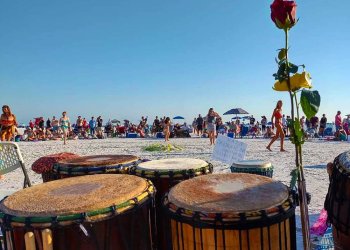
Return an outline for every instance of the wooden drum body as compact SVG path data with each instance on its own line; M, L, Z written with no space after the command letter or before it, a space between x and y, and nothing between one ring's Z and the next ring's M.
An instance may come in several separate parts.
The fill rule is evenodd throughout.
M136 166L143 161L136 156L130 155L97 155L93 156L88 156L71 159L62 160L55 164L53 170L56 174L59 179L62 178L78 176L86 175L99 174L110 174L108 173L117 174L123 174L128 173L130 168Z
M287 249L296 250L295 212L295 207L287 187L281 183L266 177L257 175L233 173L235 174L216 174L198 177L183 182L175 186L164 199L164 208L167 212L170 220L167 249L184 250L200 249L205 250L224 250L249 249L254 250L271 249L276 250Z
M260 160L244 160L233 163L231 167L231 172L244 173L248 173L260 175L265 176L272 178L273 174L273 167L271 163Z
M187 158L167 158L169 159L155 160L140 163L136 167L132 168L130 172L138 176L146 178L152 181L157 191L156 198L158 204L160 204L162 198L165 193L169 192L170 188L174 186L180 182L197 176L204 175L212 173L213 169L212 165L205 161L199 159Z
M211 164L203 160L190 158L168 158L170 159L155 160L141 163L137 166L131 169L131 174L146 178L152 181L157 191L156 196L156 222L157 232L153 233L155 242L156 240L158 250L162 250L165 249L166 240L165 237L165 226L167 217L163 215L161 203L162 197L174 186L182 181L198 176L212 173L213 169Z
M150 181L135 176L125 175L100 175L84 176L53 181L22 190L4 199L0 204L0 221L2 230L5 236L5 249L25 249L25 244L35 245L32 249L55 249L76 250L115 249L119 250L130 249L144 250L152 248L150 213L154 192L154 187ZM24 239L33 236L31 240Z
M333 226L333 236L335 249L349 249L350 245L350 150L341 154L335 158L331 171L330 176L330 182L328 191L325 202L325 208L328 214L328 220Z

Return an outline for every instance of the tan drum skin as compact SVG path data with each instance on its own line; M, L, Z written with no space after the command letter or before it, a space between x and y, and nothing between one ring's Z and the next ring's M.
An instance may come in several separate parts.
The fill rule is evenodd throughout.
M217 174L202 176L180 183L171 190L168 196L168 210L169 208L171 239L172 245L169 249L180 250L192 250L197 249L210 250L214 249L223 250L249 249L253 250L268 249L278 250L283 249L294 250L296 245L295 238L295 228L294 205L289 203L289 193L287 188L281 183L273 181L267 177L249 174L243 174L233 173L231 174ZM271 215L278 214L281 212L275 208L281 205L284 207L285 211L289 211L290 215L276 221L267 226L259 226L259 222L263 220L259 211L264 210ZM245 229L243 223L240 227L240 213L244 213L247 220L254 221L258 226ZM229 225L231 222L237 226L220 228L222 224L214 218L218 213ZM193 211L201 212L201 220L193 221ZM179 208L182 209L180 217L177 213ZM202 222L208 222L203 225L198 225ZM250 196L255 193L256 197Z

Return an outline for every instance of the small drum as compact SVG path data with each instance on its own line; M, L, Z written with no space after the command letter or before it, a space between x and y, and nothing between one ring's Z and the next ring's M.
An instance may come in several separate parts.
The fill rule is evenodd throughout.
M331 168L329 172L330 176L330 182L325 202L325 208L328 214L328 220L333 226L333 233L334 243L335 249L349 249L350 243L350 150L341 154L335 158L332 169Z
M272 178L273 174L273 167L271 163L260 160L244 160L233 163L231 167L231 172L249 173L254 174L265 176Z
M131 173L151 180L157 190L156 199L156 208L157 228L158 232L154 232L154 236L157 235L157 241L158 249L165 249L164 221L165 216L163 216L161 206L161 200L165 193L167 193L171 187L184 180L198 176L212 173L213 169L212 165L205 161L199 159L185 158L168 158L170 159L155 160L141 163L137 166L131 169Z
M174 187L164 199L164 208L167 212L170 219L168 242L167 249L179 249L183 250L192 249L210 250L215 249L248 249L252 250L271 249L275 250L288 249L296 249L295 206L287 187L281 183L264 176L236 173L217 174L202 176L184 181Z
M128 173L130 168L137 165L142 162L137 156L129 155L96 155L94 156L88 156L71 159L62 160L55 164L53 170L59 178L72 177L76 176L96 174L117 173Z
M34 249L50 249L58 249L73 250L82 249L86 250L105 249L118 249L122 250L129 249L152 249L150 214L151 205L155 191L150 181L132 175L100 175L84 176L53 181L22 190L4 199L0 204L0 222L5 238L5 246L9 249L25 249L24 244L35 245Z

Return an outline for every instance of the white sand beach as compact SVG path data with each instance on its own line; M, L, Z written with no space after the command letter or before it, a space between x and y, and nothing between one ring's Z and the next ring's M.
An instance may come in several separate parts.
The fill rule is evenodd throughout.
M91 155L118 154L130 154L149 159L158 159L176 157L186 157L197 158L209 161L214 165L214 172L230 172L229 166L216 161L212 161L211 158L213 147L209 146L209 139L192 137L184 139L171 139L170 143L183 147L183 151L161 152L149 152L143 151L143 147L158 142L163 144L163 140L151 139L144 139L114 138L99 140L82 140L70 141L65 145L59 141L29 142L22 142L18 143L20 147L30 178L34 185L42 183L41 175L34 173L31 169L32 163L40 157L50 154L61 152L70 152L78 154L82 156ZM309 209L311 223L316 219L320 211L323 207L325 196L327 192L329 181L326 169L326 164L334 160L337 155L345 151L350 150L350 143L344 142L338 142L314 140L305 142L303 149L303 157L307 187L307 191L311 193L312 197L311 203ZM279 153L279 141L272 146L273 151L271 152L265 149L269 140L261 139L242 139L242 141L248 145L247 150L246 159L259 159L272 162L274 169L274 179L289 185L290 177L290 172L294 167L294 147L288 140L285 144L286 152ZM6 175L4 180L1 181L0 188L13 189L21 189L23 177L20 169L14 172ZM300 238L300 223L297 223L298 238ZM250 197L253 199L259 198L257 197ZM298 208L296 212L299 216ZM298 245L301 244L299 239Z

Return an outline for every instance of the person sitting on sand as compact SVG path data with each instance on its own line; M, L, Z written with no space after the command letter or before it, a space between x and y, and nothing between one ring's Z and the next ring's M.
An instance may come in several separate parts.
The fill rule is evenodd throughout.
M342 125L340 125L338 130L335 133L335 137L334 139L338 141L347 141L347 134Z
M267 126L266 129L266 133L264 134L264 138L271 138L275 136L275 134L272 129L271 126Z
M284 139L285 135L283 130L282 121L282 106L283 104L281 100L280 99L277 103L276 107L273 112L271 119L272 124L272 128L275 128L273 127L275 124L276 128L276 134L272 139L266 148L270 151L272 151L271 148L270 148L274 141L276 141L280 136L280 150L281 152L285 151L284 147Z
M15 115L13 114L12 113L9 106L8 105L4 105L2 108L3 113L2 114L0 118L0 140L3 141L10 141L14 136L16 129L17 123Z

